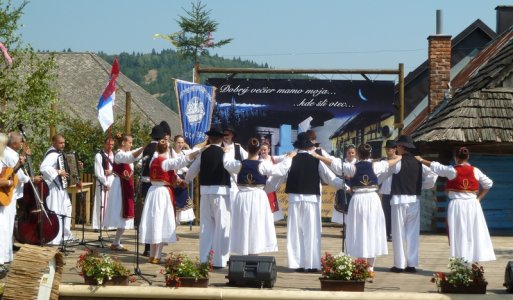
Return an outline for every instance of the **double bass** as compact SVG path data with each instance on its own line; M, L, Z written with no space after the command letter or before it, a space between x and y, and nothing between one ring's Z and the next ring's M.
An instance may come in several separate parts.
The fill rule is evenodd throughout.
M24 184L23 195L23 199L18 203L21 209L18 215L18 219L14 228L14 235L17 241L24 244L41 245L45 244L51 241L58 235L60 226L58 217L55 212L49 210L44 200L48 196L49 192L48 187L44 181L40 182L37 187L32 180L34 176L30 155L27 155L26 161L28 172L24 171L29 174L31 180ZM21 124L18 127L24 141L26 141L26 137Z

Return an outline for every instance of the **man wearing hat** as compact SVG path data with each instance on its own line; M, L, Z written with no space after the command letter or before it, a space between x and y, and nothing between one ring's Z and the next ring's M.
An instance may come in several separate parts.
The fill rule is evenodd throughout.
M390 193L391 193L391 188L392 178L389 174L385 173L384 176L379 176L378 178L381 183L379 192L381 195L382 206L384 213L385 217L387 240L391 242L391 206L390 201L392 197ZM394 140L387 140L385 144L385 150L387 157L382 160L391 160L397 158L397 146Z
M392 168L391 196L391 220L394 254L394 266L389 270L396 273L405 272L415 273L418 265L418 250L420 226L420 197L422 189L429 189L433 187L437 177L428 167L424 166L413 156L412 152L416 150L411 137L406 135L400 135L396 141L397 149L397 154L402 156L401 160Z
M214 250L213 265L216 268L221 268L226 266L229 256L229 235L231 227L230 213L227 205L230 194L230 175L225 169L223 163L224 150L221 145L225 135L221 129L217 127L211 127L211 129L205 133L208 137L209 147L201 153L191 165L185 177L185 182L189 182L199 174L200 194L200 243L199 256L201 262L207 262L210 251Z
M233 139L237 136L236 135L234 127L229 125L225 127L223 131L224 135L222 145L225 149L227 157L229 160L233 159L242 161L248 158L248 154L242 147L239 143L234 143ZM231 185L229 201L228 205L228 209L231 211L232 204L235 200L236 194L237 196L238 188L236 182L237 174L231 174Z
M150 136L153 140L143 149L143 156L141 176L141 198L136 203L136 218L135 222L138 227L140 219L140 215L143 209L145 199L149 189L151 187L150 176L150 169L149 167L151 158L152 158L157 148L158 141L164 138L166 134L162 126L160 124L154 126L151 131ZM150 245L146 243L142 256L149 256ZM169 124L167 127L169 128Z
M339 178L323 163L311 155L315 150L315 146L311 141L307 133L305 132L299 134L296 142L292 145L298 149L298 153L292 160L292 164L289 172L287 178L285 191L288 195L287 241L288 267L295 269L299 272L317 272L320 267L321 237L321 216L319 207L321 199L320 189L321 179L327 184L340 188L344 185L343 180Z

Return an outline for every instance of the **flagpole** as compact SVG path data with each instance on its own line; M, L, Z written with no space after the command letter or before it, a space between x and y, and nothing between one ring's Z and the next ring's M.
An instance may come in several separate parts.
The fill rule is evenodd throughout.
M126 134L130 134L131 132L131 101L132 97L131 96L131 92L127 91L126 94L126 102L125 121L125 132Z

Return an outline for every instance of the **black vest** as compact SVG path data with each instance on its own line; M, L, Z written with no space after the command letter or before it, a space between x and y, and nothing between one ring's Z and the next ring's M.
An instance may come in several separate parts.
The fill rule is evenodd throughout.
M108 167L112 165L112 162L108 156L105 152L104 150L100 150L100 154L102 159L102 166L104 170L108 170L110 168Z
M150 171L150 163L149 163L154 154L157 149L157 142L153 141L145 147L143 151L143 157L149 156L151 158L146 160L144 163L143 161L143 168L141 172L141 176L149 177Z
M420 162L414 157L410 154L403 154L401 161L401 169L399 173L392 176L391 195L408 195L412 196L421 194L422 182L422 166Z
M307 153L298 153L292 160L292 164L288 174L285 192L288 193L301 194L320 195L320 185L319 164L319 160Z
M199 179L200 185L207 186L231 186L230 175L225 169L223 163L223 157L224 153L223 148L213 145L201 153L201 162L199 175Z
M356 169L356 173L350 180L350 186L355 188L378 187L378 179L373 169L372 162L364 161L360 161L355 164Z
M258 168L261 162L257 160L244 160L240 171L237 177L237 184L242 185L265 185L266 181L266 177L259 172Z

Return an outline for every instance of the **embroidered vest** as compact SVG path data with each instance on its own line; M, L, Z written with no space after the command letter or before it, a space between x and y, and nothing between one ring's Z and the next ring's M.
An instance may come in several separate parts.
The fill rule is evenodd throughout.
M479 188L479 184L474 174L474 167L466 164L467 165L458 165L453 167L456 169L457 174L455 178L451 180L447 180L446 185L446 191L463 192L478 192Z
M162 168L162 162L166 160L166 158L161 156L159 156L154 159L153 160L150 165L150 180L153 181L160 181L164 182L168 185L172 186L176 183L177 177L175 170L165 171Z
M378 187L378 180L376 175L373 170L372 162L364 161L360 161L355 164L356 172L354 176L350 179L349 183L352 188L367 188Z
M240 171L237 177L237 185L246 185L250 186L261 185L265 185L266 181L266 176L260 174L258 168L261 162L257 160L244 160Z

